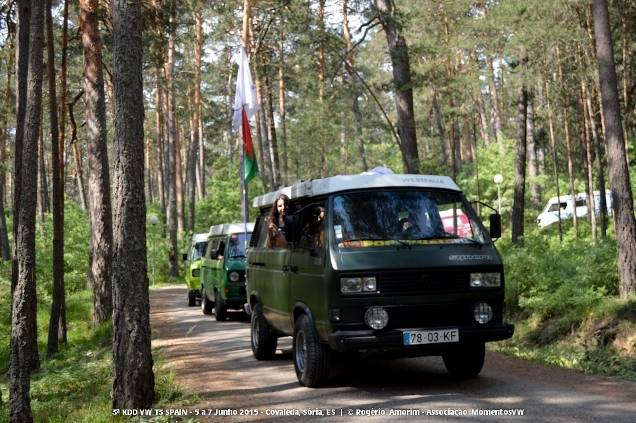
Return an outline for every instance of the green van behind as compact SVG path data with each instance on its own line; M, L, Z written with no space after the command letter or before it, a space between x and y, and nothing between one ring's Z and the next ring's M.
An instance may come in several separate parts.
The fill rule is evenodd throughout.
M252 204L261 210L249 248L247 274L248 300L251 311L251 343L253 355L260 360L271 359L275 353L279 336L292 336L293 361L298 381L305 386L319 386L328 380L331 359L337 354L373 355L403 357L441 355L450 374L462 378L474 377L482 370L486 342L511 338L515 327L504 322L504 268L492 239L500 237L501 227L499 214L490 215L490 234L456 184L447 176L366 174L339 176L307 181L255 198ZM288 245L273 247L268 242L267 220L271 207L281 193L290 198L288 215L285 219L285 236Z
M200 270L204 253L207 246L208 234L204 233L200 233L198 234L194 234L187 252L183 254L183 258L185 267L185 280L188 290L187 298L188 302L188 306L196 306L196 301L200 296Z
M246 302L245 273L246 252L245 247L249 242L255 223L248 223L246 227L243 223L227 223L212 226L207 237L207 244L201 270L201 309L204 314L211 314L213 310L217 321L226 321L228 310L243 310ZM247 227L247 240L244 233Z

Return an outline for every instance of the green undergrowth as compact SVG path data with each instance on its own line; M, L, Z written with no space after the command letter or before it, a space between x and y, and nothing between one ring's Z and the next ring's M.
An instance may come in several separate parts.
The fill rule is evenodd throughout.
M517 326L512 339L490 345L493 349L515 356L557 366L578 369L589 373L609 375L636 381L636 298L618 299L618 276L616 264L616 246L610 224L607 240L599 240L595 246L591 241L589 224L583 220L579 229L579 238L575 237L570 222L566 223L563 241L560 241L555 227L542 231L533 229L527 230L521 246L513 246L508 238L497 243L505 264L507 318Z
M60 345L58 354L51 358L46 358L46 351L52 294L51 283L52 276L51 245L52 221L49 215L43 225L39 223L36 241L36 270L38 309L37 313L38 333L38 346L42 368L31 376L31 406L35 421L60 422L102 422L124 420L112 416L112 327L110 323L94 328L92 324L92 294L87 288L86 278L88 258L86 243L88 231L88 216L76 205L70 202L66 205L64 266L66 290L66 311L68 343ZM10 323L10 285L11 263L0 261L0 387L3 403L0 407L0 422L8 421L8 384ZM168 370L160 353L156 349L153 353L154 364L156 407L171 408L189 404L192 400L184 395L176 385L174 372ZM167 255L164 241L159 241L149 248L157 255L156 280L166 280L164 267L159 256ZM149 244L156 240L151 232L149 236Z

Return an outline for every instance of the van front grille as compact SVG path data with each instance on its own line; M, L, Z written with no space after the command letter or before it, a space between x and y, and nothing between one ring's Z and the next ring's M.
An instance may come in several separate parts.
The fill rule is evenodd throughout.
M450 271L447 270L438 272L389 272L377 274L378 284L380 294L399 295L406 295L456 291L465 290L469 288L469 273L462 271Z

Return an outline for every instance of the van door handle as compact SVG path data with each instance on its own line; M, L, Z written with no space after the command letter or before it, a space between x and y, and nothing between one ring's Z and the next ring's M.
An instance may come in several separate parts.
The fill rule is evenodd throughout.
M291 266L290 269L291 272L296 273L298 272L298 266Z
M283 265L281 268L282 272L285 273L286 273L290 271L290 267L286 265Z
M249 262L250 265L255 266L261 267L265 267L265 263L261 262Z

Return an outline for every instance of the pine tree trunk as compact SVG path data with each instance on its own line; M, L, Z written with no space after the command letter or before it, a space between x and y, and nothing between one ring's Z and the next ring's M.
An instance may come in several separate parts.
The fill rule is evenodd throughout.
M40 132L38 140L38 167L37 171L38 187L37 204L41 223L44 224L45 220L45 213L50 211L46 166L44 154L44 143L43 124L40 127ZM40 122L42 122L42 118L40 118Z
M386 36L393 69L393 81L395 92L395 99L398 118L398 131L401 141L400 145L405 173L419 173L419 156L417 146L413 101L413 94L408 47L401 30L401 26L395 18L395 10L392 2L388 0L376 0L376 5L380 16L380 20Z
M608 217L606 196L605 171L603 157L603 153L594 116L593 106L586 83L584 85L585 94L587 106L587 117L592 136L592 140L595 156L595 163L597 170L598 189L600 194L599 204L600 212L601 239L605 240L607 235L607 223Z
M569 111L568 107L565 103L563 106L563 119L566 153L568 172L570 195L571 208L573 211L572 215L573 227L575 235L578 239L578 218L576 212L576 190L574 184L574 173L572 153L572 145L570 133L569 118ZM560 51L559 47L556 47L556 57L558 68L559 81L562 87L564 86L563 69L560 57Z
M287 129L286 131L286 91L285 87L284 50L285 34L281 28L280 33L279 48L278 84L279 92L279 110L280 132L279 130L281 144L282 158L281 181L284 186L290 179L288 164Z
M361 90L357 81L354 77L354 60L351 37L348 19L348 0L343 0L342 12L343 16L343 35L345 43L345 47L347 52L345 59L345 68L349 77L349 83L353 85L352 111L355 123L355 132L358 144L358 150L361 162L361 167L363 171L367 171L369 167L366 158L362 125L363 119L358 100L361 94Z
M166 100L167 106L166 110L167 116L166 122L167 126L167 144L166 159L168 195L167 216L167 222L170 244L169 260L170 264L170 277L177 277L179 272L178 257L178 247L177 243L178 233L178 218L177 189L176 182L177 178L176 169L176 157L178 153L176 142L176 126L175 105L174 78L175 30L176 32L175 11L176 5L174 0L170 0L170 28L168 38L168 50L167 48L168 59L164 66L164 76L167 86Z
M277 143L277 139L273 109L273 97L269 79L266 75L265 79L266 105L266 118L268 129L268 137L270 141L270 153L272 164L272 168L273 178L275 182L275 189L281 186L280 164L278 147Z
M112 311L112 292L111 267L113 238L109 166L107 151L107 137L106 108L103 75L102 51L98 19L98 0L80 0L80 19L84 57L85 73L84 85L86 110L88 159L89 175L89 208L90 222L89 279L93 293L93 324L98 325L111 319Z
M29 396L30 386L30 372L40 367L37 346L37 321L35 229L35 218L37 187L37 143L40 132L42 109L43 52L44 16L42 1L32 1L29 25L29 44L27 88L22 154L22 175L20 189L16 189L20 196L20 208L15 211L19 215L16 244L17 268L17 283L13 292L9 379L10 405L10 422L28 422L33 420ZM24 3L19 1L19 25L25 25L23 10Z
M177 234L178 240L182 239L185 229L185 213L184 188L183 167L181 136L178 123L176 119L176 105L175 103L174 117L174 121L176 125L175 148L176 153L175 158L176 191L177 223ZM173 100L176 102L176 92Z
M583 126L582 124L585 154L585 165L586 177L585 181L587 200L587 211L591 226L593 244L597 244L597 233L595 197L594 198L593 168L592 145L590 139L590 129L587 118L587 114L586 83L582 79L581 84L581 103Z
M196 172L198 160L198 152L199 152L197 143L198 133L198 129L194 124L195 119L193 118L190 122L191 141L188 150L188 163L186 167L188 203L188 211L187 228L189 232L194 233L195 223L196 184L197 184Z
M115 109L115 127L114 142L116 150L114 181L114 209L113 288L114 302L113 325L113 355L114 369L113 392L113 408L149 408L154 399L154 378L152 365L147 266L146 235L146 208L144 194L144 168L138 164L144 162L144 113L142 79L142 24L141 3L124 0L115 0L112 5L113 39L113 74Z
M192 183L198 183L198 190L200 194L200 199L204 198L206 194L206 189L205 184L206 178L204 141L202 135L201 112L201 78L202 56L202 19L201 12L197 10L194 15L195 21L195 85L194 100L195 106L193 123L195 135L195 146L198 150L198 161L196 166L192 165L198 172L199 177ZM191 223L192 228L195 226Z
M63 205L61 199L64 194L63 182L60 171L59 140L59 131L57 109L56 78L55 74L53 26L52 21L51 0L45 0L46 14L47 46L49 95L49 108L51 139L52 171L53 199L53 247L52 251L53 273L51 315L49 323L47 350L47 356L51 356L57 352L59 340L58 340L61 311L61 306L63 302L64 292L64 234Z
M537 158L537 150L534 135L534 98L532 92L529 92L527 102L527 128L526 132L528 161L528 174L530 181L530 199L531 205L534 209L538 209L541 205L541 190L540 186L537 182L538 173Z
M156 134L157 156L157 180L158 192L162 213L165 213L166 207L166 184L164 172L165 167L165 163L164 159L165 155L164 150L163 117L163 100L161 84L161 72L159 66L156 69L156 85L155 90L156 112Z
M15 30L10 30L8 35L7 44L8 57L7 68L7 76L4 100L4 108L5 112L0 115L0 163L8 163L7 152L6 153L8 137L7 117L11 108L12 93L11 88L11 77L14 71L13 67ZM6 170L4 166L0 166L0 259L7 261L11 260L11 251L8 236L8 229L5 214L6 188Z
M501 120L501 114L499 106L499 95L495 81L495 76L493 64L493 58L487 57L488 80L491 106L495 134L495 138L498 143L500 156L503 156L503 144L502 142L503 136Z
M264 175L267 179L265 186L269 187L269 191L275 189L275 184L270 151L270 144L268 136L268 131L265 116L265 100L263 90L263 85L258 67L259 66L255 66L254 71L254 78L255 88L259 109L255 115L256 117L255 121L257 128L257 137L260 141L259 152L263 154L261 156L264 167Z
M445 137L445 127L444 123L443 114L440 107L437 94L437 90L433 87L432 104L433 109L435 116L435 120L437 128L438 135L440 143L440 155L441 163L448 163L448 154L446 146Z
M525 190L525 186L527 129L527 90L523 87L519 89L518 98L518 116L517 118L518 132L515 181L512 217L512 240L513 244L520 244L524 233L524 211L525 207L524 202Z
M604 114L608 155L608 167L612 193L612 207L614 214L614 222L616 234L620 297L624 299L636 292L636 221L634 217L634 212L630 178L626 157L621 123L616 71L615 70L611 35L609 23L607 0L593 0L592 4L598 66Z

